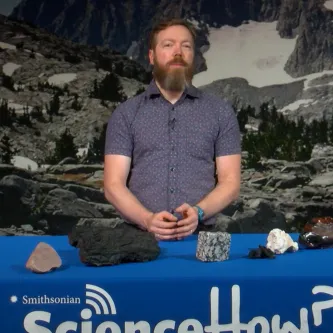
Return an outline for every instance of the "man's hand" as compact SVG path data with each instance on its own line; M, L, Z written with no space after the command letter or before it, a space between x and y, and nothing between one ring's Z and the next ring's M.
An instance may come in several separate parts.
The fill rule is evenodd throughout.
M191 235L197 229L198 223L198 212L196 208L189 205L189 204L185 203L178 208L174 210L183 215L183 219L179 220L177 224L177 239L182 239L187 236Z
M166 211L164 211L157 213L153 213L146 219L145 224L148 231L153 233L158 240L169 240L177 238L177 218L172 214Z

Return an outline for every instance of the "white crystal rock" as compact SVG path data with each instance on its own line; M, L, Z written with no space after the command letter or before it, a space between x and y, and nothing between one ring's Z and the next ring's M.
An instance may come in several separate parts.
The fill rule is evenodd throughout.
M294 252L298 250L299 248L298 243L293 241L290 235L288 234L284 231L280 229L276 228L276 229L271 230L269 234L268 233L266 248L270 249L272 251L276 254L282 254L288 251Z

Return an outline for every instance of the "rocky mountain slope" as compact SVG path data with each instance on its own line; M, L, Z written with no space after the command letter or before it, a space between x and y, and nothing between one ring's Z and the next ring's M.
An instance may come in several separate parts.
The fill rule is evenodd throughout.
M325 0L263 0L259 1L237 0L185 0L179 1L171 0L125 0L120 2L112 1L107 2L90 0L85 1L79 0L68 1L60 0L54 3L44 0L23 0L14 10L11 17L16 19L28 21L66 38L75 41L88 44L108 46L139 61L143 66L147 66L147 46L148 34L153 24L160 18L174 16L184 17L197 22L198 36L198 50L202 53L209 48L208 35L210 27L220 27L224 25L236 26L247 20L264 21L277 21L277 29L282 38L293 38L297 33L298 37L295 49L286 65L286 72L295 77L327 69L333 69L333 63L330 47L333 38L332 19L332 12L324 7ZM207 65L201 53L197 59L197 71L205 70Z
M261 87L253 86L240 74L222 79L217 79L201 84L201 88L227 98L238 107L251 105L257 108L263 102L273 102L279 109L295 119L302 115L308 123L314 119L320 119L324 116L330 118L333 113L331 106L332 82L330 74L320 77L308 78L304 76L325 71L333 70L333 58L332 54L333 34L332 24L333 20L333 11L328 8L326 0L265 0L255 1L239 0L235 1L207 0L196 1L192 0L174 1L154 0L125 0L121 2L99 2L92 0L59 1L55 4L42 0L24 0L12 11L11 18L30 22L69 40L76 41L84 45L102 45L118 51L139 62L144 68L149 69L147 56L148 52L147 47L148 35L153 24L162 17L185 17L196 25L198 37L196 63L196 73L206 72L209 66L222 66L214 62L206 63L205 54L211 49L210 40L211 30L220 28L225 25L237 27L251 20L259 22L276 22L276 30L281 39L295 40L293 49L283 56L283 51L277 50L277 55L267 59L264 55L260 59L260 50L258 50L258 61L264 62L268 67L270 61L277 62L281 61L281 56L285 59L283 70L295 81ZM259 75L274 75L273 71L266 74L264 70ZM37 12L34 8L40 8Z
M14 22L3 18L0 22L0 67L1 71L0 92L0 105L11 110L15 110L16 120L11 126L1 126L1 134L6 134L12 139L13 149L17 150L18 155L29 157L39 163L45 163L45 159L55 146L55 140L68 128L74 137L76 146L83 149L95 138L99 136L112 111L119 101L113 98L114 91L120 89L125 97L132 96L150 80L150 74L141 66L134 61L122 55L107 48L81 45L62 39L42 30L23 23ZM110 80L105 83L104 87L96 88L110 73L114 74L115 79L119 79L119 87L115 86ZM27 123L23 117L25 113L29 114ZM56 105L56 109L51 115L52 105Z

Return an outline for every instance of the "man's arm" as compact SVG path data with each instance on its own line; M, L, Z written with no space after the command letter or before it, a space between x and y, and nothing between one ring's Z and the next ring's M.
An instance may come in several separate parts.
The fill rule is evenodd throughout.
M146 229L146 221L153 213L146 209L131 192L126 185L128 175L130 170L131 158L123 155L116 155L106 154L104 161L104 189L106 198L124 218L131 222L136 224L143 229Z
M240 189L241 173L241 154L235 154L231 155L221 156L216 158L216 165L218 181L216 187L209 193L197 204L202 208L205 213L204 220L220 212L237 198L239 194Z
M217 157L216 162L218 181L216 187L197 203L204 211L204 220L209 218L220 212L238 197L240 189L241 167L241 154L233 154ZM197 214L198 214L197 208L190 206L187 202L176 209L179 213L186 212L187 217L178 223L178 237L181 238L185 237L193 233L198 224Z

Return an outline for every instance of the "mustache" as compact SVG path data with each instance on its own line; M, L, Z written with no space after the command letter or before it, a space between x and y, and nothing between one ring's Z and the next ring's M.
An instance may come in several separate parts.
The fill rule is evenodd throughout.
M186 66L187 68L188 64L185 60L184 60L181 58L178 57L174 59L169 62L168 61L168 66L173 65L179 65Z

